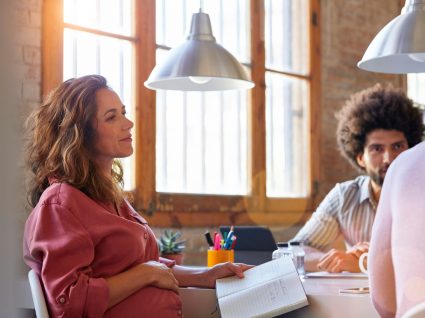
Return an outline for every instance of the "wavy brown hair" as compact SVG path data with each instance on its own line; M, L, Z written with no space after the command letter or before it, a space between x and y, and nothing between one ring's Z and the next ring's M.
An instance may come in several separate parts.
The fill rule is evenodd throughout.
M419 108L415 106L412 100L408 98L404 92L389 85L385 87L379 84L372 87L353 94L345 103L342 109L338 112L336 116L339 121L337 131L337 141L339 150L348 160L353 166L363 171L365 169L358 165L356 158L359 154L363 153L367 134L376 129L396 130L404 133L409 147L412 147L422 141L424 130L422 112Z
M28 200L32 208L37 204L43 192L49 185L50 179L69 184L80 190L94 200L107 203L121 204L124 197L122 187L123 178L122 167L118 161L114 161L110 177L105 175L97 166L91 154L96 135L96 131L92 124L97 111L96 100L96 92L100 89L109 88L104 77L97 75L89 75L78 78L70 79L61 84L49 94L47 98L29 117L27 121L27 127L28 137L26 149L27 158L27 166L30 171L28 181Z

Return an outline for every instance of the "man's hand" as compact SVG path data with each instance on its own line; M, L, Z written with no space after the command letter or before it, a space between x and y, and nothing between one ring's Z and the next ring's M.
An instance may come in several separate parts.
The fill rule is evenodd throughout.
M369 242L361 242L359 243L358 243L348 250L347 253L349 253L354 254L358 259L364 253L368 252L369 248Z
M340 251L341 250L332 249L321 258L317 266L320 270L327 271L331 273L339 273L343 271L354 272L360 272L358 264L358 258L355 253Z

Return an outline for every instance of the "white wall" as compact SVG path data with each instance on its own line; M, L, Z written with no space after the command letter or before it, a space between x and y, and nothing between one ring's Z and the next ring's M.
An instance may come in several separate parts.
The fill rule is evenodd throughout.
M0 5L0 179L0 290L0 317L19 317L24 313L18 311L20 294L19 282L23 281L22 250L21 244L22 220L25 214L24 209L25 201L23 197L22 146L22 118L21 114L23 107L20 103L21 85L17 78L16 66L14 62L16 45L15 47L12 41L17 30L13 14L17 11L7 8L15 0L1 0Z

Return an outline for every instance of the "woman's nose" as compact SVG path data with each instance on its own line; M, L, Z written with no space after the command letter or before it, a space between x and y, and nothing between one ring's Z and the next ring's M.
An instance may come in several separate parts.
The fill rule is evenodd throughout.
M129 130L133 128L134 126L134 124L130 119L126 118L126 122L124 126L125 131L126 130Z

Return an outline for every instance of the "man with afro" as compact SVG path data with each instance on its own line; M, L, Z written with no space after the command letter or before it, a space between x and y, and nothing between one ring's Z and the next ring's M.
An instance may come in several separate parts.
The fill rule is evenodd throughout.
M353 94L345 103L338 113L337 142L341 154L362 174L353 180L339 183L331 190L308 221L292 240L303 241L306 247L306 269L310 271L321 270L331 272L340 272L344 271L359 272L358 259L361 254L368 251L373 222L375 217L376 209L387 170L393 161L400 153L421 142L424 131L422 112L402 91L389 86L383 87L380 83L372 87ZM332 244L341 235L343 236L347 250L331 249Z

